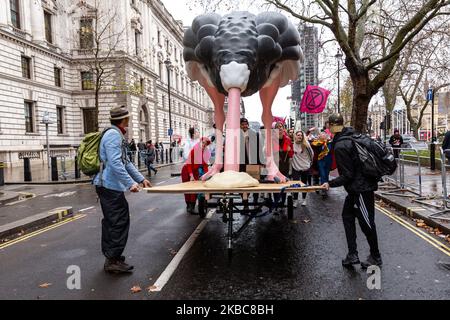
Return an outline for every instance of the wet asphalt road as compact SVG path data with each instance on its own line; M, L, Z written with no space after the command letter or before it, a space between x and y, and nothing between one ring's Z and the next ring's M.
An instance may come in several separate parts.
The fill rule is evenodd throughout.
M226 246L226 226L217 213L213 215L164 288L159 292L148 292L146 288L153 285L178 251L200 223L199 217L186 214L182 195L127 194L131 211L130 238L125 252L128 261L135 266L135 272L128 276L105 275L102 269L104 260L100 251L101 212L92 185L61 186L51 192L78 191L74 194L59 198L39 196L21 205L23 209L36 213L62 205L70 205L76 209L93 208L83 212L86 216L0 250L0 299L238 299L450 299L450 257L378 211L376 219L384 265L381 272L381 290L368 290L367 285L368 274L358 266L353 270L342 269L341 259L346 253L345 237L340 215L344 193L340 190L333 190L326 202L313 193L309 196L307 208L296 209L294 221L288 221L285 215L276 216L268 215L253 221L235 242L232 262L228 261ZM67 268L73 264L81 269L81 290L67 290ZM176 183L180 178L170 178L170 168L160 170L153 183ZM364 258L368 250L363 234L358 232L360 258ZM129 290L134 286L140 286L142 291L134 294ZM238 216L235 225L236 230L245 218ZM45 283L51 284L44 288L38 286ZM20 207L10 209L20 211Z

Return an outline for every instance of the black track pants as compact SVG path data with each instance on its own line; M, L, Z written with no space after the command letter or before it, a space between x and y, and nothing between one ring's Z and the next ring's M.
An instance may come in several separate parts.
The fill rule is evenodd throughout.
M358 194L349 194L345 200L342 215L347 241L349 253L353 254L357 254L356 233L356 229L355 218L357 218L360 226L368 241L370 248L370 253L377 258L380 255L378 246L377 235L374 217L375 215L375 211L374 192L365 192Z

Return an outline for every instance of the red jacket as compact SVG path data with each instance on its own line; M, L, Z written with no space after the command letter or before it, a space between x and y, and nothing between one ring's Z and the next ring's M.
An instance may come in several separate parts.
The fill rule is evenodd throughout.
M273 149L274 152L287 152L288 158L292 158L294 155L294 150L293 145L291 140L287 135L283 135L282 143L280 144L275 144L274 148Z
M202 168L204 173L208 172L208 165L205 161L208 156L208 150L203 150L205 151L199 152L202 151L197 149L199 148L194 147L190 152L188 157L184 165L183 170L183 171L187 172L189 176L194 174L195 179L198 179L198 171L201 166ZM197 152L195 151L198 150Z

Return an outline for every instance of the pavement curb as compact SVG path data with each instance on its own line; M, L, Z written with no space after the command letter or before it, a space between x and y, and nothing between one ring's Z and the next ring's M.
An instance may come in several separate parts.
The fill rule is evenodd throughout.
M56 222L59 222L74 216L72 207L59 207L61 208L56 208L49 211L31 216L17 221L0 226L0 243L6 242L31 231L48 226Z
M381 200L391 206L398 210L403 214L412 218L419 219L423 220L428 226L439 229L446 234L450 234L450 228L442 224L435 220L430 218L421 212L426 211L426 209L413 204L407 207L387 197L375 192L375 196L376 200Z
M54 185L75 184L80 184L91 183L93 179L89 178L85 178L87 179L72 180L54 181L34 181L28 182L20 181L16 181L6 182L5 180L5 185ZM178 162L176 163L157 165L154 167L157 169L173 165L177 165L182 163L183 162ZM138 169L141 173L146 172L148 168L144 168L142 169ZM1 206L1 201L0 204Z
M2 191L0 194L0 206L3 206L9 203L17 201L21 199L22 195L19 193L7 191Z

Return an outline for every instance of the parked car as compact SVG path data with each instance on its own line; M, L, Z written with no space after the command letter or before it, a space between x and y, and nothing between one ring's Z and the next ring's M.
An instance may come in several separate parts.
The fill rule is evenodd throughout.
M404 148L413 148L417 150L426 150L428 149L428 145L427 143L423 141L419 141L413 136L407 135L403 135L403 142L404 142L402 146Z
M408 135L402 135L403 141L402 148L413 148L417 150L428 150L429 148L428 143L424 141L418 141L414 136ZM385 140L386 145L390 146L389 143L390 136Z

